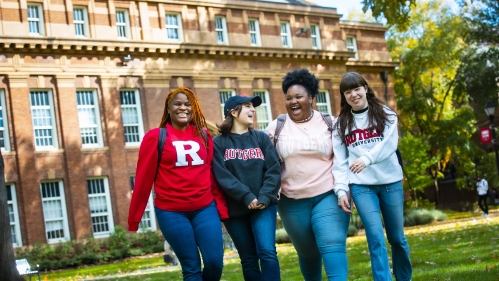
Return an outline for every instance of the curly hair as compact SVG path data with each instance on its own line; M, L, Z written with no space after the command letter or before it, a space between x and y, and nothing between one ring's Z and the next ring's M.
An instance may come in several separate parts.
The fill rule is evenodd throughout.
M360 87L366 87L367 91L366 96L369 108L368 115L368 128L376 128L378 132L382 133L385 129L386 123L394 123L388 119L388 115L397 115L394 111L393 114L389 114L383 109L386 105L375 96L374 92L365 79L357 72L347 72L342 78L340 84L340 91L341 101L340 105L341 109L338 118L338 122L336 122L335 127L342 142L345 142L346 136L350 135L354 124L355 123L353 114L351 112L352 108L347 101L344 94L347 91Z
M209 147L208 146L208 142L207 144L202 136L204 128L207 126L205 119L200 106L196 97L194 93L188 88L181 87L169 93L166 99L165 103L164 112L159 127L161 128L165 127L167 123L171 124L171 118L168 112L168 108L173 98L179 93L185 94L188 100L191 105L192 111L192 118L190 124L194 125L197 132L197 136L199 136L204 144L205 148Z
M303 67L302 69L297 69L287 73L283 78L282 85L282 90L286 95L289 88L294 85L299 85L303 86L306 90L309 96L313 99L318 93L319 81L314 74L313 74Z

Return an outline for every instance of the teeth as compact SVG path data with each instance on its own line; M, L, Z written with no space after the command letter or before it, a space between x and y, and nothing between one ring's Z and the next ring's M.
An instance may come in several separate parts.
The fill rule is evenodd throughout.
M185 117L188 115L185 113L179 113L178 116L181 117Z

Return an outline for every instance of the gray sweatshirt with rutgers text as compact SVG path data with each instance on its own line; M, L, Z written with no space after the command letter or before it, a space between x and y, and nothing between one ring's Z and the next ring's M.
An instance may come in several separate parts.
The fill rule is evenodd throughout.
M249 214L259 210L252 210L248 209L248 205L256 198L258 202L269 206L277 203L277 195L280 188L281 170L279 161L273 145L267 134L254 130L241 134L235 134L231 133L214 137L214 144L213 172L221 190L224 192L229 210L229 218Z

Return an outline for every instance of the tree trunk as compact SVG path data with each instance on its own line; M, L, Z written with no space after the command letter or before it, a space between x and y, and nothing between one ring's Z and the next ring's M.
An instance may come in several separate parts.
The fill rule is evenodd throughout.
M24 278L20 276L18 271L16 267L15 258L11 237L10 224L7 201L7 197L4 174L4 162L3 157L0 149L0 266L0 280L24 281Z
M438 178L436 178L434 179L435 195L435 206L436 208L439 204L439 189Z

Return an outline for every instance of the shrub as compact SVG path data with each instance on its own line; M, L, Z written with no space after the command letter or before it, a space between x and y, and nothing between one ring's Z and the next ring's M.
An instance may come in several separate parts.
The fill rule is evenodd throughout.
M280 228L276 230L276 243L280 244L285 243L290 243L291 241L290 237L289 236L284 228Z
M441 221L447 219L445 214L438 210L416 209L409 209L405 211L404 218L404 226L409 226L422 225L431 223L436 220Z
M89 238L86 242L78 241L70 241L54 245L43 244L37 243L30 247L16 249L16 259L27 258L31 263L39 264L41 270L51 270L78 266L88 264L92 264L124 258L132 256L161 252L163 251L164 239L159 233L150 231L138 234L128 233L121 227L117 226L114 232L107 238L99 239Z
M347 235L349 237L357 235L358 231L357 227L355 225L351 224L349 224Z

